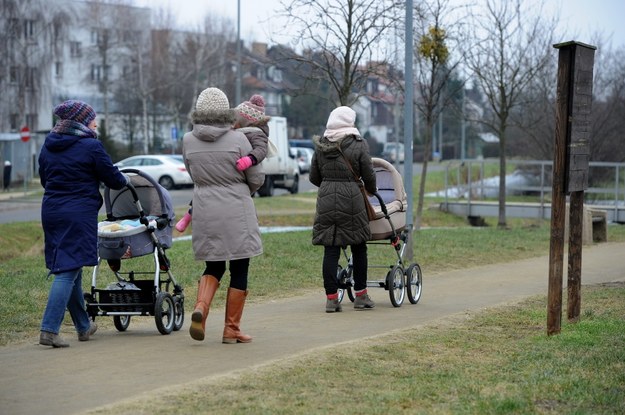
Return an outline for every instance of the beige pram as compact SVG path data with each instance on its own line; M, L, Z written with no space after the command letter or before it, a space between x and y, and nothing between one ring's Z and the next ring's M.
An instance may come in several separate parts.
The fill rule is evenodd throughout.
M383 270L387 273L378 279L368 278L367 286L383 288L389 291L389 296L393 306L398 307L402 305L406 292L411 303L415 304L420 300L422 289L422 273L418 262L407 264L404 259L407 238L406 221L407 197L403 185L402 177L392 164L380 158L372 158L378 190L370 199L377 213L376 219L369 222L372 236L367 245L388 246L392 247L396 257L395 262L390 265L368 265L370 275L375 270ZM351 254L347 253L347 248L343 248L343 255L347 263L344 267L339 264L337 275L339 286L339 302L343 299L346 291L351 301L355 299L353 289L354 284L353 275L353 264Z

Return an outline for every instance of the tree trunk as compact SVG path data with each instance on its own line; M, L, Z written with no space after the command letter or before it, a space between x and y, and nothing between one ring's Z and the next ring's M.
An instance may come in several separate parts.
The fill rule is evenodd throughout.
M424 138L424 157L419 187L419 194L414 225L414 230L420 230L425 194L425 187L427 172L429 157L431 151L432 133L433 124L431 115L426 118L426 126Z
M507 228L506 219L506 166L505 143L505 129L500 129L500 144L499 148L500 154L500 167L499 195L498 218L498 228Z

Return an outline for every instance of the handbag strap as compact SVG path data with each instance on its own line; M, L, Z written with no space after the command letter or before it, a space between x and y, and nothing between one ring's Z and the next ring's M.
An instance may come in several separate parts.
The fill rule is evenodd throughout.
M342 156L346 163L349 169L352 173L354 176L354 177L359 184L364 184L361 177L356 174L351 164L344 154L339 143L338 150Z

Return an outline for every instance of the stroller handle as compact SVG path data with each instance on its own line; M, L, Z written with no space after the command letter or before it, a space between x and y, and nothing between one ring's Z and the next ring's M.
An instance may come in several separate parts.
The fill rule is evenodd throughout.
M386 217L388 216L388 212L385 204L383 200L381 195L376 191L371 195L374 196L378 199L379 203L379 204L384 215Z
M146 216L140 201L136 190L134 186L130 180L126 185L132 195L134 204L135 204L139 213L140 217L139 219L140 223L146 226L148 225L148 220ZM127 168L120 171L126 173L131 173L136 174L141 176L140 170Z

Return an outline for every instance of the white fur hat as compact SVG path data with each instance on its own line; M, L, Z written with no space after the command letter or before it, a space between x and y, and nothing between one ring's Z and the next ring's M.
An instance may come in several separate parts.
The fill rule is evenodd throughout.
M339 106L331 112L326 125L326 130L323 135L330 141L334 142L348 135L354 135L358 138L362 138L359 131L355 126L356 114L354 110L346 106Z

